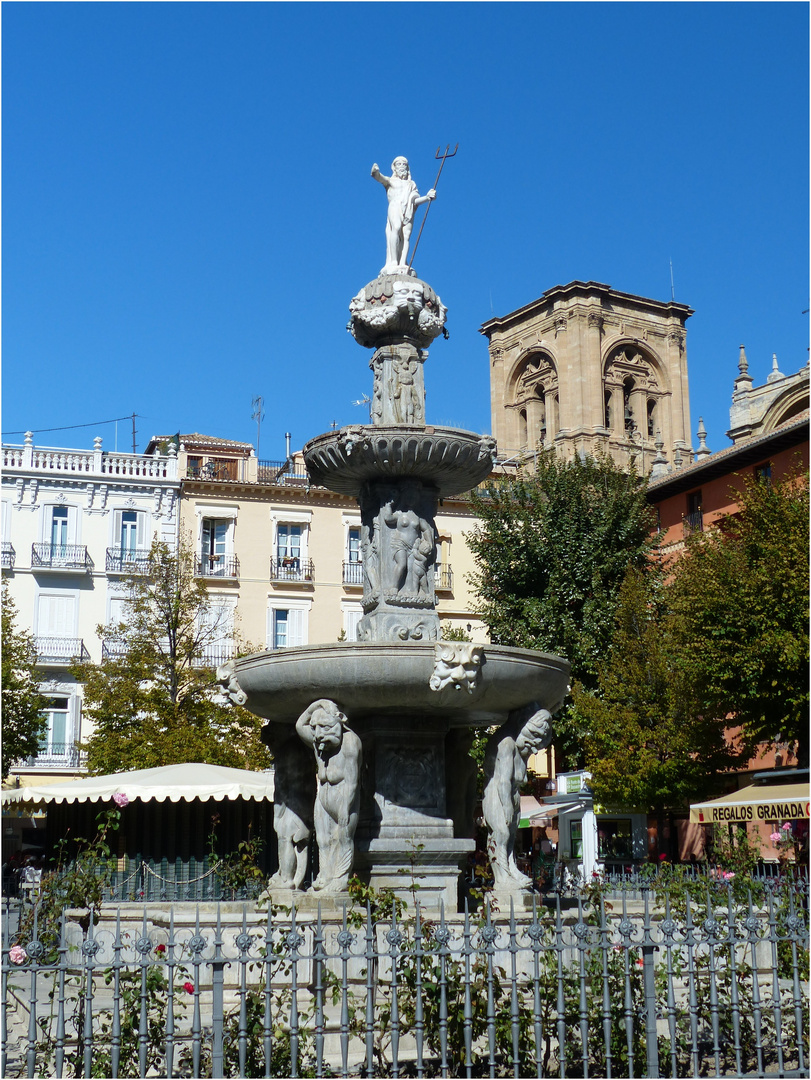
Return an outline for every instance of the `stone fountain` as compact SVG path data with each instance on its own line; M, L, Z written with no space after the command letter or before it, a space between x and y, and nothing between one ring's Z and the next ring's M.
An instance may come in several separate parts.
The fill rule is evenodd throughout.
M350 426L312 438L302 451L311 482L359 500L362 522L363 612L357 640L261 652L226 664L217 674L232 699L266 720L262 735L274 753L277 777L274 822L279 845L280 870L269 883L272 896L295 895L305 880L310 837L314 830L320 863L312 892L341 899L351 872L378 888L391 887L409 902L415 894L424 908L456 909L460 870L473 850L476 766L468 754L476 729L496 727L487 747L484 810L497 889L517 896L529 884L514 864L520 785L526 778L526 757L552 740L551 716L566 695L570 665L563 658L524 649L441 640L434 581L437 500L468 491L488 477L497 455L492 437L426 424L424 374L428 346L445 331L446 310L436 292L406 264L414 206L435 196L420 198L404 158L397 158L388 178L374 166L371 175L385 185L388 197L387 262L380 274L351 299L349 329L358 344L372 351L371 424Z

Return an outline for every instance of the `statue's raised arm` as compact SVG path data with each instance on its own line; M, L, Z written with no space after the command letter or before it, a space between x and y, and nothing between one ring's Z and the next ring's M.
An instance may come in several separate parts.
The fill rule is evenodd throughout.
M392 176L384 176L376 163L372 166L371 176L386 188L388 201L388 211L386 229L386 263L380 273L405 273L408 268L408 251L414 216L416 207L435 198L435 190L431 189L425 196L420 196L416 184L411 178L407 158L397 157L392 163Z

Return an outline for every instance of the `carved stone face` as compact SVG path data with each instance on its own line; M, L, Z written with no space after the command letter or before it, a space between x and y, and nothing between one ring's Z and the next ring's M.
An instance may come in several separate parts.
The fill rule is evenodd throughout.
M313 730L315 747L319 754L333 753L339 749L341 745L343 732L340 718L322 708L314 713L310 720L310 725Z
M421 309L424 305L424 298L422 288L420 284L410 278L406 278L395 283L393 289L393 302L397 308L410 308Z
M404 179L409 178L409 167L407 159L403 157L397 157L392 164L392 170L399 178Z

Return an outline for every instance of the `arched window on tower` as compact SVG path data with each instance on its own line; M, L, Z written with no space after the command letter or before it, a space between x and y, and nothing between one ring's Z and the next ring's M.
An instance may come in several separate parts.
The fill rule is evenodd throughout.
M612 430L612 394L610 390L606 390L605 393L604 420L604 425L609 431Z
M520 447L526 447L528 443L528 435L527 414L525 409L521 409L519 412L519 443Z
M649 398L647 404L647 435L652 438L655 436L656 426L656 402L654 398Z

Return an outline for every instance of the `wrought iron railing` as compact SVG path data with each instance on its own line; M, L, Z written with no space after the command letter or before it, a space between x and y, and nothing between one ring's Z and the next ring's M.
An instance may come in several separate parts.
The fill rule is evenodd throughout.
M363 564L359 561L345 561L343 563L343 584L348 585L363 585Z
M259 460L258 465L258 482L280 486L295 487L307 487L309 483L309 476L304 468L296 468L288 461Z
M126 641L122 641L102 640L102 660L120 660L127 654L127 645Z
M683 516L683 535L686 536L696 532L704 532L703 511L698 509Z
M239 578L239 559L234 555L204 555L195 556L195 577L235 579Z
M105 567L107 572L123 574L135 573L142 574L147 572L149 568L150 549L131 549L116 547L106 549L106 562Z
M232 644L224 644L212 644L203 647L193 661L193 666L197 668L215 668L236 656L236 647Z
M46 747L41 748L38 753L25 759L25 766L29 768L81 768L86 764L87 754L79 749L77 743L51 743Z
M453 591L453 573L451 567L445 563L435 568L434 577L435 589L442 591Z
M82 639L51 636L35 636L34 641L38 665L55 666L65 666L75 661L89 662L90 655Z
M15 565L16 553L12 544L8 541L3 541L0 556L0 564L3 569L13 570Z
M302 559L294 557L288 557L279 559L271 559L270 578L272 582L292 582L313 583L315 579L315 570L313 561L309 559Z
M75 570L91 572L95 566L84 545L78 545L43 543L33 543L32 548L32 569Z
M244 904L241 911L212 915L185 909L81 913L82 918L44 926L45 910L36 905L13 941L8 917L3 921L3 1062L30 1076L59 1074L70 1059L73 1076L120 1075L119 1063L148 1060L155 1075L396 1076L808 1076L808 1020L806 1006L808 888L794 884L738 897L729 886L692 901L664 894L612 907L592 890L567 900L558 894L520 914L485 907L482 914L374 917L370 907L312 913ZM131 985L142 987L140 1005L124 990ZM145 1003L145 986L160 988ZM137 875L127 898L139 895Z

